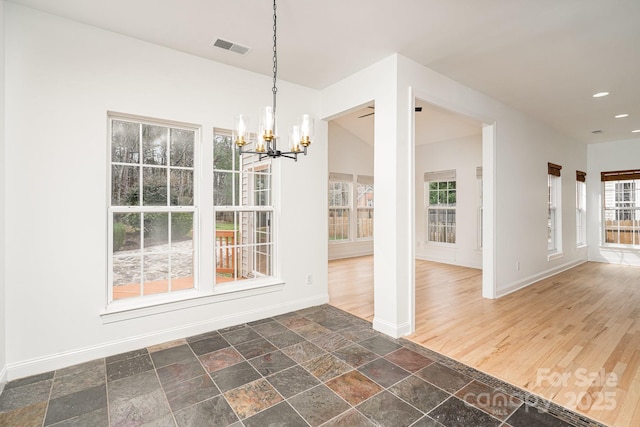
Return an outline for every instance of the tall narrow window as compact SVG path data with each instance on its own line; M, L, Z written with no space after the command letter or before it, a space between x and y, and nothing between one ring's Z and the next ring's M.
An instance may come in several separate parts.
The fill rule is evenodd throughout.
M425 204L427 223L426 225L428 242L450 243L452 244L456 242L456 173L454 169L449 171L431 172L425 173L424 180Z
M586 172L576 171L576 243L578 247L586 245Z
M196 141L199 137L199 129L191 125L160 121L110 113L109 117L110 145L110 171L111 193L109 212L110 240L110 278L109 301L165 293L194 288L194 268L195 250L193 238L197 210L194 192L195 152Z
M216 283L232 282L273 275L273 213L271 163L270 159L259 159L258 155L238 155L230 131L215 129L213 157L214 181L215 243Z
M357 239L369 239L373 238L374 199L373 177L369 176L357 175L356 197L357 217Z
M603 220L604 238L604 243L632 246L640 245L640 170L601 172L601 178L603 182L604 194Z
M476 168L476 180L477 192L476 190L477 198L477 246L480 250L483 246L483 171L481 166Z
M561 166L549 162L548 169L548 250L550 255L562 253L562 245L561 238L562 234L561 229Z
M329 241L345 241L350 239L350 224L352 205L353 176L349 174L334 173L330 173L329 186Z

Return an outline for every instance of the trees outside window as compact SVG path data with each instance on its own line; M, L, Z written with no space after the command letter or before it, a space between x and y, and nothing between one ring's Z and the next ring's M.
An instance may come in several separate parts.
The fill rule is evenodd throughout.
M195 142L198 137L198 129L187 125L140 120L131 117L112 114L109 118L110 168L111 195L109 204L110 252L110 301L195 288L194 265L195 249L193 240L196 211L194 187L195 157Z

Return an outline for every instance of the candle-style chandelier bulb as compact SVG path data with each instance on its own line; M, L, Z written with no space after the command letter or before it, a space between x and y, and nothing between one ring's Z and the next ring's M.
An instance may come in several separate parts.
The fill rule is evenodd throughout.
M301 137L300 144L305 148L309 146L313 138L314 126L314 121L312 117L307 114L303 114L301 120L300 127Z
M235 117L235 130L233 139L235 143L238 147L242 147L249 142L250 128L250 119L248 115L241 114Z
M301 137L300 126L296 125L294 125L291 129L289 136L290 151L294 153L297 153L301 151L300 145L301 141Z

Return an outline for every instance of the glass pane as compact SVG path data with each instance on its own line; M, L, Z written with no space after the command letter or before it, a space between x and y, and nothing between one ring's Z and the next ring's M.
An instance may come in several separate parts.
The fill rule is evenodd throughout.
M113 251L114 255L123 252L135 251L140 249L140 228L141 214L137 213L113 213Z
M143 160L143 163L150 165L167 165L167 144L168 128L164 127L149 125L142 125Z
M164 168L155 168L145 167L143 170L143 205L148 206L167 206L167 170Z
M193 170L176 170L172 169L170 178L171 194L171 206L193 206L194 202L193 195L193 189L194 185L193 180Z
M170 257L171 261L171 291L190 289L194 288L193 263L193 252L184 252L172 253Z
M150 254L144 256L143 266L144 268L144 275L143 294L146 295L162 293L168 292L169 288L169 266L170 254Z
M193 212L178 212L176 213L171 213L171 234L172 250L182 250L193 251Z
M114 255L113 260L113 300L117 300L122 299L141 296L142 261L141 251L132 251L126 254Z
M349 236L349 209L330 209L329 214L329 240L348 240Z
M235 171L239 170L239 157L235 152L235 148L231 136L215 135L214 138L214 150L213 154L214 158L214 169L218 170Z
M258 245L255 249L255 265L254 270L262 275L271 275L271 245Z
M145 253L151 252L166 251L168 250L168 223L169 213L143 213L144 223L144 245Z
M271 243L271 212L255 212L255 236L254 243L264 244L267 243Z
M358 209L357 214L358 218L357 231L357 238L369 238L373 237L373 209Z
M139 163L140 139L139 126L137 123L133 123L114 120L112 122L112 162L133 163Z
M449 190L448 195L448 199L447 203L452 206L455 206L456 204L456 191L455 189L453 190Z
M432 190L430 191L429 192L429 205L434 205L438 204L438 193L436 190Z
M254 175L254 206L270 206L270 175L258 173Z
M171 291L190 289L194 288L194 256L193 233L193 224L194 214L191 212L181 212L177 213L171 213L171 248L172 252L170 257L171 263L171 280L170 285Z
M215 256L216 274L216 283L221 283L235 280L237 275L238 267L237 263L238 257L237 238L236 215L232 212L216 212Z
M214 206L236 206L240 204L239 195L239 173L223 172L214 172Z
M139 205L139 167L135 166L112 165L112 191L111 202L112 206L135 206Z
M170 148L170 152L171 166L193 167L194 155L194 144L195 132L181 129L171 129L170 132L171 139Z

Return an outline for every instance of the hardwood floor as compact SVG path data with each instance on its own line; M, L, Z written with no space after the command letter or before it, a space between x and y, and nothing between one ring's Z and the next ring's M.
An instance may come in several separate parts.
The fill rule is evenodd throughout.
M481 299L481 270L453 266L424 261L416 261L416 331L408 339L510 383L528 390L567 408L584 414L608 425L623 426L640 426L640 268L598 263L587 263L496 300ZM329 263L329 289L331 304L368 320L373 319L373 257L363 257L333 261Z

